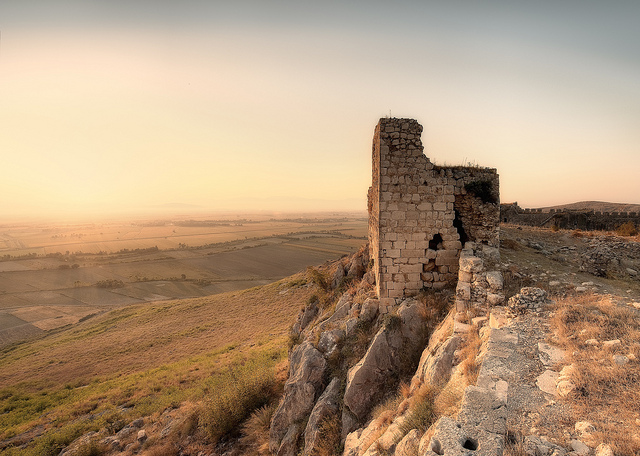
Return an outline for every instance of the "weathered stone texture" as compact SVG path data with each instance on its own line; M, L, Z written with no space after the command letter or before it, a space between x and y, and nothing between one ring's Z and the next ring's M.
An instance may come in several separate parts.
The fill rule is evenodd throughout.
M368 195L370 255L373 260L377 294L381 298L400 299L414 295L423 288L440 288L457 280L460 250L467 240L495 247L499 244L499 220L498 177L496 170L472 167L435 167L424 154L421 140L422 126L414 119L380 119L374 134L372 160L373 179Z

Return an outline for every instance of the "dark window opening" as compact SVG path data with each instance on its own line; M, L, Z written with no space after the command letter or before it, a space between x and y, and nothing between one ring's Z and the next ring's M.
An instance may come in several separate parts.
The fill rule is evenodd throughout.
M463 227L462 220L461 220L459 212L456 210L454 210L455 217L453 222L453 226L456 228L459 235L460 241L461 242L463 246L468 240L469 242L469 237L465 231Z
M440 250L443 248L442 245L443 240L441 235L440 234L436 234L430 242L429 240L429 249L434 250Z

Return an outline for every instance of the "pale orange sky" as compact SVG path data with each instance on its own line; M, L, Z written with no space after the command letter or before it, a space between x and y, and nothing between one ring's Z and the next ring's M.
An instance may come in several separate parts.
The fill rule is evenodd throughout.
M371 180L370 158L373 129L380 116L414 117L424 125L423 141L427 156L439 164L474 163L499 169L503 202L517 200L521 206L531 207L590 200L640 203L640 32L635 21L640 15L638 2L531 2L517 7L510 2L394 2L312 3L298 2L147 2L54 0L27 2L8 0L0 3L0 212L6 216L37 214L98 214L141 211L169 203L184 203L208 210L249 209L366 209L366 192Z

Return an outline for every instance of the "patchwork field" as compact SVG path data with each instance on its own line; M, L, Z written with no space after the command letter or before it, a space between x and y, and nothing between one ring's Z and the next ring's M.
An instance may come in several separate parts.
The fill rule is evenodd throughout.
M0 346L40 332L68 325L113 308L144 302L204 296L263 285L356 250L366 241L367 220L363 215L349 214L337 216L293 216L277 219L264 216L203 219L148 220L74 225L0 225Z

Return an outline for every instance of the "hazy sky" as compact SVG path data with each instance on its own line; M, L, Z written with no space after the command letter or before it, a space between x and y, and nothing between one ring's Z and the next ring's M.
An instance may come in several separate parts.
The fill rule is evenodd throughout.
M1 0L0 15L0 214L107 213L116 210L140 210L170 203L192 204L212 209L247 208L366 209L366 192L371 180L371 142L375 123L383 116L416 118L424 127L425 154L438 164L472 163L499 168L502 202L517 200L521 206L531 207L588 200L640 203L640 1L626 1L287 1Z

